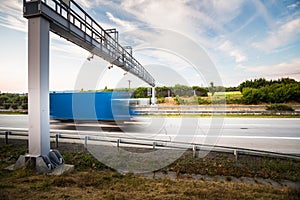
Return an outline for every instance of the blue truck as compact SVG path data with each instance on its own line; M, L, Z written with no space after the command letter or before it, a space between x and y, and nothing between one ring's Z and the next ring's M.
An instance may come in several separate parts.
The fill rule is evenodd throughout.
M130 99L129 101L130 94L126 92L50 92L50 118L60 120L87 120L110 121L124 121L131 120L132 116L134 115L132 110L130 108Z

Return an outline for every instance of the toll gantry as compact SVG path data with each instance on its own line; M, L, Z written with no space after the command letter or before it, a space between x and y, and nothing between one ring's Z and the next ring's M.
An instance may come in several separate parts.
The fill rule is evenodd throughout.
M50 135L49 112L49 32L51 31L85 49L92 54L100 57L112 64L117 66L138 77L153 87L155 86L155 80L146 70L132 55L132 51L128 52L126 47L122 47L118 41L118 32L114 29L105 30L76 3L72 0L23 0L23 16L28 19L28 89L29 103L28 107L29 123L29 135L28 139L29 143L29 153L24 157L35 160L32 163L41 163L35 161L42 157L45 163L49 165L48 161L53 158L55 163L58 159L55 159L57 155L50 150Z

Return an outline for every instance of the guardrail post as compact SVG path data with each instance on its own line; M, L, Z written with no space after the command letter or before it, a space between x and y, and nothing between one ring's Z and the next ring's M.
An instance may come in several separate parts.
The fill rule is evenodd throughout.
M11 133L11 131L5 131L5 144L8 144L8 135L12 134Z
M117 147L119 148L120 147L121 139L117 139Z
M153 142L153 149L155 149L157 144L157 142Z
M60 135L58 132L55 136L55 148L58 148L59 139Z
M198 157L197 150L198 150L198 146L197 145L193 145L192 147L193 153L193 158L197 158Z
M87 146L88 136L85 136L84 139L84 148L87 149Z
M235 148L233 151L233 155L234 154L236 160L238 160L238 152Z

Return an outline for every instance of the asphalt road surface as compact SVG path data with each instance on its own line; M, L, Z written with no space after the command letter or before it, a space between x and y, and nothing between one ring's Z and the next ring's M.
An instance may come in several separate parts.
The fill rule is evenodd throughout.
M208 144L224 146L246 148L284 153L300 154L300 118L216 118L174 118L169 117L165 118L137 118L133 121L119 123L103 122L63 122L51 120L51 130L65 130L76 131L80 134L87 133L94 135L111 135L121 137L137 138L158 139L170 141L191 142L202 144ZM15 128L28 128L28 115L0 115L0 127Z

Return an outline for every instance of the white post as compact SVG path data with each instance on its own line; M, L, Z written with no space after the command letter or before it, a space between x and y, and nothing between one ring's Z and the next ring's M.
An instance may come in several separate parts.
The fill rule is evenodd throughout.
M156 104L155 91L155 87L152 87L152 95L151 104L154 105Z
M28 91L29 103L28 107L29 121L29 152L30 156L34 156L47 155L50 150L50 143L49 120L49 35L50 25L48 21L42 17L35 17L29 19L28 24Z

